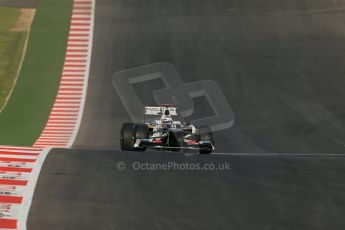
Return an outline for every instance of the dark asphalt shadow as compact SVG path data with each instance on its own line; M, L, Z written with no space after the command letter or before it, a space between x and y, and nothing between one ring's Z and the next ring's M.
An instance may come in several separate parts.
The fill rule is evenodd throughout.
M255 230L336 229L345 229L345 199L345 156L239 156L203 155L186 156L176 153L151 153L90 150L70 150L56 149L51 152L45 162L37 184L28 221L28 229L103 229L134 230L183 229L190 230L194 229ZM219 171L205 170L197 170L196 165L212 164L216 167L225 163L230 164L230 170ZM170 170L153 170L152 166L145 165L171 164ZM121 162L126 165L126 169L118 171L117 166Z

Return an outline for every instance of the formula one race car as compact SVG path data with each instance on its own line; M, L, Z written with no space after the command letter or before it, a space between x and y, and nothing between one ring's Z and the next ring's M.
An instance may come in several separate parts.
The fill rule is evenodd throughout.
M200 154L210 154L214 149L214 145L213 136L211 130L206 127L198 129L193 125L188 125L181 122L182 119L178 120L177 108L170 105L163 105L159 107L149 106L145 106L144 113L144 123L124 123L122 126L120 139L121 149L127 151L144 151L148 148L164 151L175 151L194 150L198 150Z

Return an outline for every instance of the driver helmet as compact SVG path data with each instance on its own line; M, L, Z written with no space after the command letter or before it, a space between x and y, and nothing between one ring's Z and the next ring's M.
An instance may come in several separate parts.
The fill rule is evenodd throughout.
M163 116L162 114L161 121L162 128L171 128L173 123L173 120L171 116L170 115L169 110L165 110L165 112Z

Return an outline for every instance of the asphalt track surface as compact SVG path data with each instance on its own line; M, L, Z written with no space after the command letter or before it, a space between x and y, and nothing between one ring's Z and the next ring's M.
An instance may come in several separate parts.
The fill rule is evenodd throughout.
M129 120L128 114L112 84L112 76L118 71L159 62L168 62L174 65L186 83L209 79L216 81L220 86L235 114L235 123L232 128L214 133L217 152L238 153L344 154L345 122L344 94L345 52L344 1L289 0L284 1L256 0L227 1L185 0L164 1L152 0L98 0L96 7L95 33L89 87L82 124L73 150L54 150L48 157L43 167L34 196L28 224L29 229L259 229L344 229L344 156L325 155L295 156L229 156L219 155L187 157L179 154L161 153L119 153L119 131L122 123ZM179 162L212 163L231 162L231 170L224 172L186 171L163 171L143 172L131 170L130 166L134 161L145 162ZM161 87L161 82L153 82L137 88L137 92L148 104L153 102L151 91ZM208 114L207 106L201 98L195 101L197 116ZM118 161L126 162L128 169L122 172L115 170Z
M30 8L34 8L36 5L37 0L0 0L0 6L11 7Z
M235 125L231 128L215 133L217 152L230 152L315 153L344 153L345 147L345 109L344 105L345 91L345 64L344 60L345 48L344 1L286 0L277 1L261 0L256 1L248 0L235 1L181 0L167 1L143 0L97 0L96 11L95 32L90 81L82 125L74 147L88 148L119 149L119 132L122 123L130 120L127 112L112 84L112 77L116 72L144 65L160 62L168 62L175 66L185 83L208 79L216 81L220 86L235 114ZM136 88L138 93L146 104L153 104L152 91L162 86L161 82L153 81ZM203 104L204 100L197 100L195 116L204 116L208 111L208 104Z
M56 149L48 155L37 185L28 222L28 229L117 229L121 230L142 229L148 230L163 229L234 229L238 230L257 229L344 229L345 202L344 183L345 175L344 156L303 157L229 156L216 155L210 156L186 156L174 153L151 153L87 150L60 150ZM142 164L175 162L175 169L177 164L197 164L212 163L216 166L225 163L230 164L230 170L222 171L173 170L163 171L138 171L132 166L135 161ZM119 172L116 168L117 162L125 162L126 170Z

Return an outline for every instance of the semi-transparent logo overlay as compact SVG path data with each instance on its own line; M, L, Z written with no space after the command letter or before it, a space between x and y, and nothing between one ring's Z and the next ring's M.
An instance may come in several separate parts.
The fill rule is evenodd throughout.
M152 91L153 97L157 105L164 104L172 104L177 107L180 114L184 119L194 114L194 107L193 98L204 96L206 97L210 107L213 111L212 115L205 117L198 118L189 122L198 127L207 127L212 129L212 131L217 131L230 128L234 123L234 114L223 93L217 82L210 80L205 80L189 83L184 83L181 78L176 69L171 63L156 63L154 64L146 65L120 71L115 73L112 79L112 83L123 103L133 122L143 122L143 111L144 105L134 88L134 84L142 83L153 80L160 79L164 82L165 88Z

